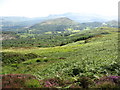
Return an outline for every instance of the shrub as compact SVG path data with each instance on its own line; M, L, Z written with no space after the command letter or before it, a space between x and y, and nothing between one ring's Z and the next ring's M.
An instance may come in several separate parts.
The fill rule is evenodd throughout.
M79 74L80 73L79 69L75 68L77 69L71 69L74 71L72 72L74 76L75 74L75 76Z
M120 76L105 76L96 81L96 86L94 87L101 88L118 88L119 87L120 89Z
M90 84L94 83L93 82L90 78L86 77L81 77L75 82L79 82L79 86L81 86L83 88L88 88Z
M41 62L41 60L37 59L36 62Z
M12 52L2 52L2 57L3 65L10 64L21 63L19 62L25 61L29 59L37 58L39 56L33 53L24 54Z
M96 88L117 88L117 85L116 87L115 83L108 81L104 81L106 82L101 82L96 84L95 87Z
M29 53L24 55L26 56L26 57L30 59L35 58L37 58L39 56L33 53Z
M38 87L39 85L38 86L38 81L35 76L24 74L9 74L5 75L2 75L2 87L5 88L23 88L34 87ZM33 80L33 84L32 82Z
M40 87L40 82L38 80L34 79L29 79L31 80L28 80L25 82L25 86L29 88L36 88Z
M44 62L48 62L49 61L45 59Z
M44 87L50 88L54 88L61 87L62 88L63 86L63 88L68 86L72 83L70 81L66 81L62 79L61 79L58 77L53 77L55 78L51 78L45 79L41 81L41 85Z

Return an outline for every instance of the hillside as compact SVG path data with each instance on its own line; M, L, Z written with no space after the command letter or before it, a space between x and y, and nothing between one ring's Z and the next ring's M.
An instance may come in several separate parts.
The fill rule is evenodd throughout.
M39 33L48 32L51 31L49 32L53 31L51 32L58 31L64 31L69 28L76 29L80 28L79 27L79 23L76 22L68 18L64 17L60 18L58 18L45 21L32 26L28 29L28 32L35 33Z
M58 17L56 18L61 17L65 17L70 18L70 19L80 23L93 22L103 22L101 23L106 22L112 20L117 20L117 16L111 16L113 17L105 16L93 13L72 13L68 12L70 13L58 14L49 15L48 17L45 18L54 18Z
M17 32L22 33L26 33L28 31L27 28L32 29L32 33L35 31L37 32L35 33L41 33L43 31L44 32L44 31L48 31L47 28L44 27L48 26L48 27L55 29L51 31L57 31L58 28L58 31L64 31L64 28L68 27L69 25L73 25L69 27L72 27L72 29L79 30L83 30L87 28L91 28L100 27L104 25L107 25L109 27L118 27L117 22L115 18L110 18L114 20L111 21L106 19L104 16L104 18L100 17L102 16L98 17L100 15L97 15L97 17L84 15L82 14L68 13L64 13L66 14L55 15L51 15L47 17L38 17L34 18L20 17L0 17L0 22L3 22L1 23L0 23L0 27L2 27L2 30L5 31L13 31L19 33ZM44 24L46 23L46 25L43 26L40 26L40 24ZM54 25L49 27L50 24L49 24L47 25L47 23L52 23L51 24L52 25ZM40 31L36 30L33 30L35 28L36 29L41 29L42 31L39 30ZM54 27L55 24L59 24L59 26L55 26ZM63 18L65 20L59 20ZM78 24L77 26L78 23L75 22L79 22L79 26ZM106 24L103 24L104 23ZM33 29L32 28L33 26Z
M117 28L118 26L118 22L116 20L112 20L105 23L108 25L106 26L115 27Z
M34 25L27 27L21 26L19 23L17 28L16 25L16 21L12 28L12 23L8 24L4 23L6 26L2 32L0 40L2 40L2 51L0 52L2 56L2 72L0 72L3 80L2 85L5 88L11 87L13 88L17 87L17 88L21 87L38 88L120 88L120 61L118 57L118 36L117 21L101 22L91 22L79 23L72 20L66 17L61 17L59 18L54 18L40 22ZM27 21L22 21L30 25ZM32 25L34 23L31 19ZM20 23L22 22L18 20Z
M0 33L1 37L0 40L4 41L5 40L13 40L18 38L19 36L14 32L6 31L2 31L1 35Z
M53 33L73 32L78 32L82 30L85 30L88 29L86 30L90 29L88 30L92 29L105 26L108 27L113 27L117 28L118 26L118 22L115 20L104 22L94 22L94 20L91 22L89 22L79 23L75 21L70 19L71 18L63 17L59 17L61 18L56 18L42 21L42 22L36 24L31 26L32 27L25 28L21 30L18 30L18 32L22 33L37 34Z
M103 86L98 86L99 84L95 81L97 80L101 80L100 78L107 75L108 76L114 76L116 77L120 75L120 71L119 73L120 67L120 60L116 57L118 57L118 47L117 49L118 43L118 32L116 28L103 27L92 30L87 30L87 31L69 35L69 38L74 38L74 36L78 36L81 35L85 36L85 33L89 36L94 34L95 36L80 40L81 39L77 39L77 41L61 46L52 47L48 47L44 48L40 47L41 48L35 47L28 48L20 47L16 48L12 47L7 49L3 49L2 53L3 63L2 61L3 68L2 66L3 71L2 74L30 74L36 76L40 81L39 85L36 82L27 84L28 86L29 87L33 87L29 85L35 85L34 87L47 87L45 83L45 82L49 81L50 83L54 82L54 79L57 84L58 82L57 86L53 84L52 83L53 86L48 85L48 87L53 88L51 87L62 88L69 88L73 86L76 87L83 88L87 87L92 88L99 87L101 88ZM109 87L119 87L118 83L113 84L113 80L111 83L107 82L107 83L102 81L100 85L104 85L104 82L106 86L112 85ZM92 83L87 84L83 85L85 81L84 80L90 80ZM83 81L81 81L81 80L83 77ZM61 86L61 82L63 83ZM82 85L80 84L78 83L82 83ZM88 33L92 32L91 33L91 34ZM44 82L43 83L43 84L40 83ZM98 34L99 31L99 36Z
M94 36L104 34L109 34L109 31L104 30L104 28L108 30L111 28L107 27L100 27L102 28L98 28L90 30L89 29L87 30L80 30L82 31L75 30L71 30L71 29L64 31L66 32L57 33L59 32L55 33L56 32L52 33L48 32L44 34L28 34L30 33L17 34L15 35L19 36L18 38L9 40L3 40L2 44L3 48L14 47L50 47L61 46L71 43L76 42L82 40L86 40L92 37L96 37ZM73 32L76 31L78 32Z
M32 18L22 17L10 16L6 17L2 16L4 17L0 17L0 23L1 21L0 26L1 28L2 26L2 30L5 31L15 31L15 32L20 29L24 29L24 28L28 27L37 23L41 23L40 22L45 20L41 18Z

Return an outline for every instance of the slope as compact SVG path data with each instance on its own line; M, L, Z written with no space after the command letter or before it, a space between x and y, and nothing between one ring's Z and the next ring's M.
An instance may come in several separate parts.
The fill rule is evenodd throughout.
M22 62L18 63L14 63L7 65L3 67L3 74L10 73L12 73L17 74L15 73L30 74L35 75L40 79L54 77L58 76L65 79L69 79L74 77L85 76L96 77L100 77L104 75L120 75L119 69L120 71L119 62L120 62L117 58L118 54L117 44L118 46L118 36L117 29L113 28L104 28L104 31L108 31L110 33L108 34L103 33L102 35L98 35L94 37L87 39L87 41L88 42L84 43L86 40L80 41L75 42L77 43L72 43L64 46L60 46L47 48L30 48L32 49L18 48L4 49L3 52L5 53L9 52L27 54L32 53L39 56L39 57L31 59L28 59Z
M41 33L50 31L54 32L52 31L64 31L69 28L78 29L79 25L80 24L68 18L64 17L61 18L58 18L45 21L32 26L28 29L28 32L33 33Z

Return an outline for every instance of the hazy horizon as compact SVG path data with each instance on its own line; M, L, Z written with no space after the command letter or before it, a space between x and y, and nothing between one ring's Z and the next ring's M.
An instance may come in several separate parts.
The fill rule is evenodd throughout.
M104 16L110 16L110 17L114 16L118 16L118 2L119 0L88 0L1 0L0 3L0 8L1 14L0 16L16 16L20 17L18 16L25 17L45 17L51 15L61 14L68 13L75 13L92 14Z

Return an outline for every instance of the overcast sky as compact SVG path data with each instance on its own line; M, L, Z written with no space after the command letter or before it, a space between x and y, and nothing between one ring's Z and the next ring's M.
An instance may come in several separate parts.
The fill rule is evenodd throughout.
M92 13L108 16L117 16L118 12L118 1L120 0L0 0L0 16L18 16L35 17L42 17L47 16L51 14L60 14L69 12L78 13Z

